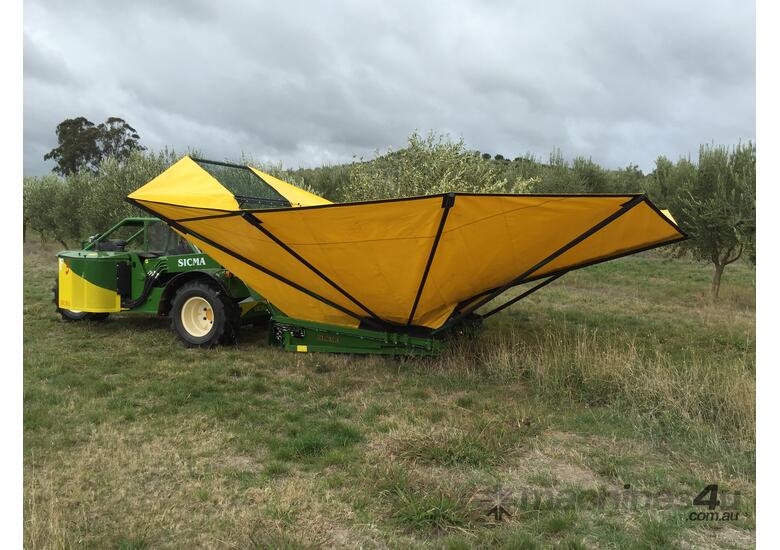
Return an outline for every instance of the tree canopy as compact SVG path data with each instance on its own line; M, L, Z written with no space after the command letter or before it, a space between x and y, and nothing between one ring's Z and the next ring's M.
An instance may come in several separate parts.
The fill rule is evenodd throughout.
M684 158L674 164L664 157L659 157L653 177L653 192L669 205L679 224L691 237L681 244L681 249L690 253L694 258L712 263L715 267L711 288L712 298L718 298L722 276L725 267L746 255L750 259L755 258L756 158L756 147L751 141L746 144L739 144L730 150L723 146L704 145L700 149L697 165Z
M64 176L70 175L82 170L96 172L102 160L110 157L121 161L127 159L131 152L145 149L140 143L140 137L135 129L122 119L117 117L110 117L98 126L84 117L63 120L56 128L58 146L43 156L45 160L54 160L56 164L52 171Z
M415 132L410 135L406 147L383 155L378 154L372 161L355 163L352 168L345 198L352 201L422 195L456 191L465 192L506 192L506 180L500 177L493 163L483 161L475 152L467 150L462 139L453 142L447 135L438 135L432 132L424 137Z

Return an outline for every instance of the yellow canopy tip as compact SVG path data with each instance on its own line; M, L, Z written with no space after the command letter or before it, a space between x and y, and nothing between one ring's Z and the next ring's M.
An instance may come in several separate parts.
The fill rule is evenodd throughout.
M671 213L668 209L662 209L661 211L663 215L667 217L670 221L677 225L677 223L675 219Z

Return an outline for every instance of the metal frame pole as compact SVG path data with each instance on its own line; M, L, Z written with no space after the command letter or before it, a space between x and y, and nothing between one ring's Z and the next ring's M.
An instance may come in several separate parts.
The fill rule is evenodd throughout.
M524 282L527 277L537 271L563 254L598 231L611 223L632 209L633 207L646 200L645 195L638 195L622 205L620 209L613 213L578 236L570 241L517 277L493 291L484 298L478 301L476 305L470 307L449 320L441 327L431 332L434 334L445 330L455 324L467 315L493 299L511 287Z
M133 199L126 199L131 203L140 208L165 221L170 225L183 233L187 233L213 247L231 256L245 264L307 295L361 322L364 322L382 330L385 328L371 319L364 318L350 310L292 281L233 251L182 225L175 221L165 217L142 205Z
M483 320L509 307L518 301L526 297L551 283L565 274L566 273L560 273L549 278L538 284L514 298L499 306L487 313L482 315Z
M418 289L406 326L411 325L429 273L432 263L435 254L450 210L454 206L455 200L455 193L450 193L443 196L442 207L443 210L440 221L428 258Z
M367 313L378 322L386 326L391 324L381 319L373 312L321 271L309 262L289 246L274 235L271 231L264 227L261 221L248 212L242 212L241 215L247 222L258 230L293 257L348 299Z

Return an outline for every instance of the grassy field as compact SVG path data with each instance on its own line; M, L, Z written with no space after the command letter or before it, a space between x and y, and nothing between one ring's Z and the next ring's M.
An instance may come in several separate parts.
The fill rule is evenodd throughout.
M32 549L74 547L113 548L494 548L741 548L754 546L755 484L755 292L753 268L739 264L726 269L720 303L708 302L710 267L653 255L633 257L573 273L486 322L485 330L473 339L463 339L435 361L287 353L266 347L262 329L244 327L238 347L205 351L181 348L164 319L118 315L102 324L60 322L51 302L55 247L27 243L24 262L24 425L25 546ZM720 510L739 511L736 521L690 521L694 497L712 482L720 485ZM499 519L486 513L498 502L510 514Z

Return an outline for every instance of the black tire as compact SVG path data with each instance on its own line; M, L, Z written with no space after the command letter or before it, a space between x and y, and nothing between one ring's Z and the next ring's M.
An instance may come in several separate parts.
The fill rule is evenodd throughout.
M59 307L58 280L55 280L55 285L52 290L54 294L54 302L56 310L64 321L80 321L85 320L99 322L105 321L108 317L110 313L100 313L77 311L70 310Z
M238 330L240 323L240 310L234 300L215 285L200 281L192 281L183 284L176 292L170 312L172 328L179 338L186 346L208 348L218 345L234 344L237 339ZM210 328L206 334L195 334L186 328L187 322L182 316L192 312L185 312L185 305L193 298L199 298L206 301L211 310ZM207 321L206 312L202 321ZM187 306L189 310L195 306Z

